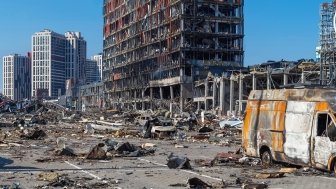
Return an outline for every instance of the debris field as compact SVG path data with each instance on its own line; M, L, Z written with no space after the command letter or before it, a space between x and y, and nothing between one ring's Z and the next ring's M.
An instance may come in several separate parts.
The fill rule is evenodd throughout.
M188 112L172 115L166 110L150 111L130 111L126 112L109 110L103 111L80 112L70 111L54 104L41 102L33 102L28 106L22 109L0 114L0 188L117 188L139 188L143 189L156 188L298 188L320 187L325 188L332 188L336 182L332 173L324 172L309 168L279 164L268 167L263 166L258 158L245 157L240 148L241 144L241 118L219 117L212 113Z

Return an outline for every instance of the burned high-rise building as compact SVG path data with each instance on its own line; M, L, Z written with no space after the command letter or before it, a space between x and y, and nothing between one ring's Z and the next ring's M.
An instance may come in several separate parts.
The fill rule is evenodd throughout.
M243 48L244 24L243 8L244 0L210 0L204 1L192 0L104 0L104 51L103 55L104 69L103 77L105 82L107 103L111 105L121 105L139 109L155 108L154 105L165 106L170 105L182 110L185 102L193 97L193 82L200 79L204 79L210 71L213 75L220 75L224 72L243 66L244 53Z
M336 45L335 30L336 26L334 26L334 21L336 9L336 1L334 0L332 2L326 3L321 4L320 15L320 34L319 45L317 48L317 57L320 62L320 84L325 85L329 85L336 86L336 53L335 49Z

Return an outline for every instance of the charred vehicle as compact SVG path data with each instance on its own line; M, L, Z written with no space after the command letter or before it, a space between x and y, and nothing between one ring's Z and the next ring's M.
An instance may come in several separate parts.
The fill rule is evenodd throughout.
M313 167L326 170L336 171L336 129L335 125L336 121L336 89L325 89L290 89L268 90L255 90L250 93L248 100L244 119L242 135L242 146L247 156L260 157L263 163L268 165L275 161Z

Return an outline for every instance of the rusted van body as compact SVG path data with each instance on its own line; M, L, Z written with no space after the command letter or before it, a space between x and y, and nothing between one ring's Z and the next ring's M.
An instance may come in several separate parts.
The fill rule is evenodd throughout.
M280 89L278 90L255 90L250 93L245 113L242 136L242 146L246 155L256 157L261 157L264 164L271 163L272 160L294 164L314 167L327 170L336 171L336 131L335 124L336 120L335 116L336 112L336 89Z

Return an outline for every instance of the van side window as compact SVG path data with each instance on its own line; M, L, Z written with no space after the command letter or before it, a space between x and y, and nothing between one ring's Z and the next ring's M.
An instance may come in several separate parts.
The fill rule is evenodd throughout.
M317 136L322 136L326 137L326 129L328 125L331 120L331 119L329 115L325 113L322 113L318 115L317 130Z
M326 113L322 113L318 115L317 135L317 136L328 137L329 137L330 141L336 141L336 129L335 125L330 116Z
M327 129L327 133L330 140L331 141L336 141L336 129L335 125L333 121L331 121L328 125Z

